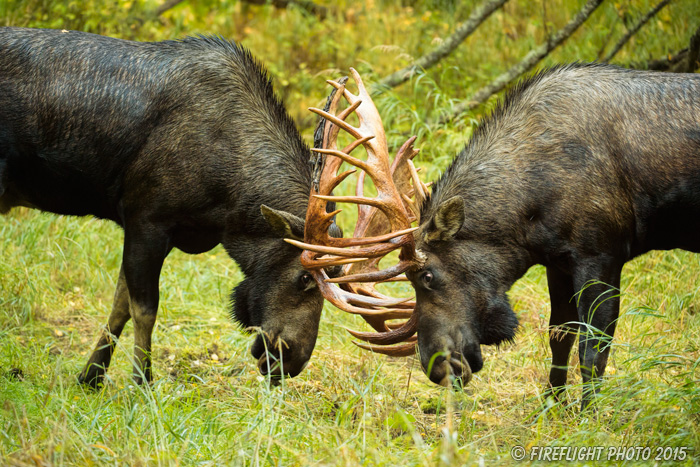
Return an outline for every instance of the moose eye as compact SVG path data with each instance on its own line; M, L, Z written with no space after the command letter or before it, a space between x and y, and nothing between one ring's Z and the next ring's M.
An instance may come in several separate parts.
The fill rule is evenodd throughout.
M425 271L421 276L421 280L424 286L429 287L430 287L431 283L432 282L434 277L432 273L429 271Z
M313 282L313 278L310 273L305 273L300 276L299 281L300 286L304 289L307 289Z

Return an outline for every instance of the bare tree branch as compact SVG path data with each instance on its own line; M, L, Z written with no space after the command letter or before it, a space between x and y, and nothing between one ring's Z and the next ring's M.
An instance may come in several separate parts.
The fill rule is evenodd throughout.
M670 54L660 59L651 60L640 66L631 66L634 68L645 68L650 70L672 72L694 72L700 68L700 28L698 28L691 38L689 47L685 48L674 54Z
M130 11L130 20L140 27L141 26L148 21L156 21L162 14L183 2L185 0L166 0L156 8L143 12L139 12L143 15L139 17L134 16L133 14L136 10L135 6L138 2L134 2Z
M379 92L383 89L395 87L409 80L417 71L429 69L452 52L469 36L495 11L509 0L491 0L476 8L467 20L463 23L439 46L429 53L414 61L411 65L393 73L380 81L373 87L372 91Z
M321 19L325 19L328 15L330 11L327 7L320 5L308 0L241 0L245 3L260 5L270 4L277 8L282 9L286 8L290 5L296 5L305 10L317 16Z
M674 54L669 54L661 58L650 60L646 63L635 63L627 64L626 67L637 69L644 69L658 71L666 71L671 72L676 69L681 68L686 69L686 60L688 56L688 48L685 48Z
M165 12L171 9L184 1L185 0L167 0L154 10L151 17L157 17L161 15Z
M638 21L615 45L612 49L602 60L602 62L607 63L615 56L630 39L635 34L652 18L662 9L672 1L670 0L662 0L651 10Z
M552 36L546 43L539 46L531 51L518 63L496 78L490 83L480 89L466 101L455 106L452 114L445 116L440 119L441 123L451 120L465 111L473 109L484 102L492 95L504 89L507 85L518 77L532 68L576 31L580 25L584 23L601 3L604 0L589 0L570 22Z

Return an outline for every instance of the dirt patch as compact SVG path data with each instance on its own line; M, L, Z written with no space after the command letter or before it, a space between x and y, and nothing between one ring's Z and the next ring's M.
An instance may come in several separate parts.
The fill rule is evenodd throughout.
M214 373L217 367L222 366L229 360L229 356L225 354L219 342L214 342L207 345L204 350L194 350L187 349L180 351L167 348L161 349L156 359L159 364L166 368L171 378L176 379L184 377L189 380L192 379L196 380L198 376L201 376Z

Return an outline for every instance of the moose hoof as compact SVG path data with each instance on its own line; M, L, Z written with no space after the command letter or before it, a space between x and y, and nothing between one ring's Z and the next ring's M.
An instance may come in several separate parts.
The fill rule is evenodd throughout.
M78 380L79 384L86 386L95 390L99 389L103 384L105 371L103 368L93 365L92 364L89 368L85 368L78 376Z
M152 379L152 374L149 369L144 375L143 373L139 371L135 372L132 376L134 383L138 385L143 385L152 384L153 378Z
M566 393L566 386L552 386L548 384L544 389L542 394L544 400L551 398L556 402L560 402L565 399Z

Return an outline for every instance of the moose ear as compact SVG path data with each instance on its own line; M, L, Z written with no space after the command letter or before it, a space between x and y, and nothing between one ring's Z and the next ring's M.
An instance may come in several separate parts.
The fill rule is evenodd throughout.
M304 233L304 220L290 213L273 209L263 204L261 207L261 213L271 227L274 234L282 238L288 238L303 241Z
M465 221L464 206L464 200L459 196L455 196L442 203L438 208L432 219L431 225L424 237L425 242L429 243L433 241L445 241L450 239L456 235L462 227Z

